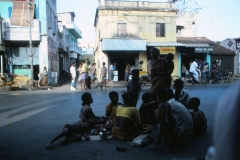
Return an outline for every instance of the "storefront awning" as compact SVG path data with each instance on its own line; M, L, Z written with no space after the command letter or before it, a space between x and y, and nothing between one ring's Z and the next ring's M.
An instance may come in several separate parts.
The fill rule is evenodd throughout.
M102 51L146 51L146 40L138 39L102 39Z
M170 47L181 46L185 46L185 44L173 42L149 42L148 41L147 46L157 46Z

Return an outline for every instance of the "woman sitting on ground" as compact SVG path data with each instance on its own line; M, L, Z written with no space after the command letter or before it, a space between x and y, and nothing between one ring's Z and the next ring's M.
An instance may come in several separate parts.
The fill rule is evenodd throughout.
M122 93L123 102L124 100L124 105L122 105L118 106L117 112L116 115L116 121L114 126L112 130L114 136L118 138L118 139L127 140L131 140L143 133L148 133L152 131L152 126L148 125L144 125L142 126L139 113L135 106L134 108L135 102L135 94L132 92L127 92L123 94Z

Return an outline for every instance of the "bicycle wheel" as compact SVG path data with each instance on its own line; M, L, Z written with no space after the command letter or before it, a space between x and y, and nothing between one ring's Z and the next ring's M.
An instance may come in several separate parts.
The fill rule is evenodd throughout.
M151 81L142 81L141 84L141 90L146 91L147 91L151 88L152 84Z
M4 88L5 84L4 81L0 80L0 92L2 92Z
M189 87L190 87L194 84L192 82L192 78L189 74L188 76L182 77L182 79L184 82L184 86Z
M176 79L181 79L179 76L175 75L171 77L171 86L174 90L174 87L173 86Z

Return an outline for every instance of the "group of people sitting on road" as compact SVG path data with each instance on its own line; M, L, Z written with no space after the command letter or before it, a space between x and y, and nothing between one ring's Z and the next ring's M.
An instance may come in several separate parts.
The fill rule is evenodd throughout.
M152 126L158 124L158 131L159 131L157 139L154 145L149 147L153 150L156 150L160 142L164 139L164 142L169 148L163 152L168 153L172 153L174 150L174 143L185 142L190 135L195 134L201 134L207 131L207 121L202 111L198 110L200 103L199 98L190 98L188 91L183 90L183 81L180 79L176 79L174 86L174 90L167 88L160 88L157 93L157 99L154 100L154 97L151 93L147 92L142 95L142 103L138 110L136 104L136 94L133 92L126 92L121 95L124 103L119 103L119 94L113 90L109 94L110 102L106 107L105 116L96 116L91 107L91 103L93 103L93 99L91 94L87 92L82 95L82 108L79 116L80 120L72 124L66 124L60 133L47 144L46 149L53 149L53 143L60 138L65 137L65 139L60 139L60 144L64 145L69 142L80 141L84 136L85 140L90 140L91 131L94 130L98 134L103 128L112 134L112 136L118 139L130 141L142 134L152 133Z
M152 86L149 92L144 93L142 96L142 103L138 110L137 107L137 102L140 96L139 70L132 70L132 80L129 81L127 87L127 91L121 95L124 103L118 103L119 97L117 92L113 91L109 93L110 102L106 107L105 116L100 117L95 115L90 105L94 100L89 92L82 94L82 108L80 112L80 120L72 124L66 124L63 129L62 132L49 142L46 147L48 149L52 149L55 141L65 136L65 139L60 141L63 146L65 143L69 142L82 140L82 135L86 140L90 140L89 135L94 131L97 135L103 129L111 133L113 137L123 140L130 141L142 134L151 134L152 130L152 126L158 124L158 136L154 145L149 147L153 150L156 150L159 144L163 139L169 148L163 152L170 153L174 152L174 143L185 142L191 134L201 134L206 132L207 126L207 121L202 111L198 109L200 105L200 99L196 97L190 98L189 91L183 90L184 82L180 79L175 80L174 85L174 90L170 89L171 74L174 68L173 55L169 54L164 58L159 57L159 50L153 47L150 51L152 58L148 63L150 69L149 71L152 78Z

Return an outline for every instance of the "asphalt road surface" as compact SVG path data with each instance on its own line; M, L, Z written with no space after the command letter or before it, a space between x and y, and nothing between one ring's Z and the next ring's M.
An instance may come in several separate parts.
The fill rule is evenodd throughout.
M221 85L213 85L209 87L197 86L186 88L190 93L191 97L199 97L201 101L200 109L205 113L208 121L208 131L203 136L197 137L190 137L186 143L180 146L175 146L176 153L165 155L161 152L164 148L165 144L160 144L157 151L153 151L147 146L141 148L132 146L127 142L116 139L93 141L83 141L68 144L65 146L61 146L59 141L55 142L54 150L46 150L45 147L48 142L60 132L65 124L75 122L79 120L79 115L81 107L81 96L84 91L70 91L68 87L61 87L50 91L46 90L38 91L20 91L4 92L0 93L0 160L7 160L86 160L109 160L118 160L139 159L137 160L148 159L175 160L201 160L205 159L205 155L208 147L212 145L212 136L213 120L215 115L215 111L218 99L231 84L225 84ZM127 89L121 88L107 88L107 90L100 91L99 89L94 89L89 91L93 97L93 104L91 105L95 114L100 116L105 114L105 107L110 102L108 93L113 90L117 91L120 94ZM126 147L126 152L120 152L116 150L116 145ZM154 125L153 136L156 140L157 132L157 126ZM140 105L142 100L138 100L137 109ZM120 96L120 101L122 100Z

